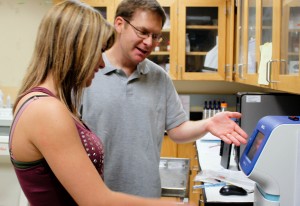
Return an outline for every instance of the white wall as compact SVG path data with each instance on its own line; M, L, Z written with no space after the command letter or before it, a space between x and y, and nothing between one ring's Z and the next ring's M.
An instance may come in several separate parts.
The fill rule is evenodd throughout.
M48 0L0 0L0 89L3 90L6 95L10 94L14 99L17 90L22 80L32 54L37 31L40 21L45 13L52 5L52 1Z

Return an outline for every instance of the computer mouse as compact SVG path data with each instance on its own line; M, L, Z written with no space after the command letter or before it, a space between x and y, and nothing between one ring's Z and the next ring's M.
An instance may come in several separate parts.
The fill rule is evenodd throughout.
M240 187L233 185L226 185L222 187L219 191L220 194L225 196L234 195L243 196L247 195L247 191L241 187Z

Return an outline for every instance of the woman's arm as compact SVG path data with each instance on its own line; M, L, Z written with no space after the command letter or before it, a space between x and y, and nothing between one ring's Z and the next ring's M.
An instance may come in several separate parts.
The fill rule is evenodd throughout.
M56 176L69 193L79 205L92 206L98 205L109 206L131 205L132 206L146 206L150 205L161 206L171 206L177 204L155 199L149 199L113 192L106 186L88 156L82 144L72 117L64 105L54 98L46 98L49 100L45 100L34 102L31 108L27 111L30 117L27 120L28 130L26 135L31 136L30 140L33 144L46 160Z

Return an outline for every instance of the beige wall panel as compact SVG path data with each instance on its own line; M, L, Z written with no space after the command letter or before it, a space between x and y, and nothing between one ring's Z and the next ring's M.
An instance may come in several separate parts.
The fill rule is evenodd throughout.
M0 88L6 95L10 95L14 101L14 99L30 60L33 49L37 31L40 22L43 16L52 5L52 1L48 0L0 0L0 51Z

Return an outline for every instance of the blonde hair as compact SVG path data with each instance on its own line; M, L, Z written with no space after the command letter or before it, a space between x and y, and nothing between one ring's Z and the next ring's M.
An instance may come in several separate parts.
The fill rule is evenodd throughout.
M37 36L35 47L27 73L23 81L16 103L17 103L24 94L32 88L44 82L49 73L52 73L55 86L58 93L58 97L69 109L74 115L78 116L78 111L82 92L86 84L87 78L91 76L98 63L102 53L103 46L106 46L106 49L111 47L115 39L115 29L104 19L100 13L93 8L85 4L78 1L65 1L52 7L43 18L40 24Z

